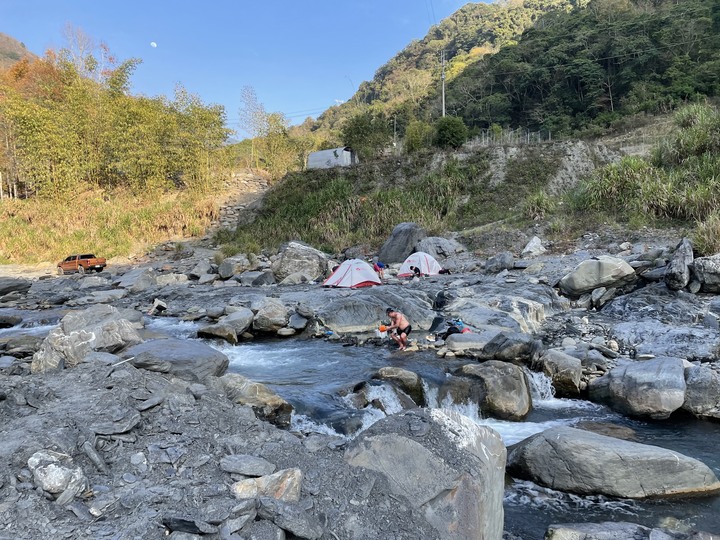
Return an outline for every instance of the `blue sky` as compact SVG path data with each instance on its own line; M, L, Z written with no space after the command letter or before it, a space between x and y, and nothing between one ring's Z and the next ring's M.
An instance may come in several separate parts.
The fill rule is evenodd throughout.
M206 102L225 106L229 126L237 127L241 87L251 86L267 112L282 112L295 124L310 116L315 117L338 101L348 100L362 81L373 79L374 72L414 39L422 39L433 24L438 23L468 2L464 0L266 0L261 2L242 0L124 0L116 2L101 0L0 0L0 30L24 43L31 52L41 55L49 48L57 49L68 45L65 36L68 25L80 29L97 42L104 42L120 60L138 58L142 60L132 79L132 93L150 96L172 95L177 82Z

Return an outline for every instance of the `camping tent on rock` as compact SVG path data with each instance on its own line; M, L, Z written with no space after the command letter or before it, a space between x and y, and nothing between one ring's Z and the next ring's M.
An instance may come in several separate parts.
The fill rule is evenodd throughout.
M414 266L420 269L420 272L424 275L435 275L439 274L442 268L435 258L427 253L423 252L415 252L405 259L398 272L397 277L409 277L414 276L414 272L410 268L410 266Z
M373 268L365 261L358 259L345 260L322 284L326 287L339 287L356 288L376 285L380 285L381 282Z

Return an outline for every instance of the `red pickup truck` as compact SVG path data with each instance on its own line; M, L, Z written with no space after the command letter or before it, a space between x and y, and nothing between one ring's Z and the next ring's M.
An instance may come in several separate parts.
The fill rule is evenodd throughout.
M106 258L98 258L93 254L75 254L67 257L57 265L58 274L62 275L67 273L74 272L83 274L87 271L96 270L94 271L101 272L106 266Z

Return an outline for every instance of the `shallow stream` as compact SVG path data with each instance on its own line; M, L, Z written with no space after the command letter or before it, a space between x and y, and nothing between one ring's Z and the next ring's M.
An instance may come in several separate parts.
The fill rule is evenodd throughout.
M358 383L369 380L378 369L385 366L401 367L421 374L431 406L453 407L478 423L495 429L509 446L533 434L556 425L572 425L584 421L605 422L631 429L636 441L671 449L703 461L720 477L720 423L701 421L686 417L657 422L625 418L603 406L581 400L555 399L547 377L529 373L533 386L533 411L523 423L480 418L476 407L461 404L437 403L437 389L444 378L448 362L429 352L401 353L388 347L349 347L323 340L306 341L286 339L251 342L234 346L214 341L202 340L226 354L230 360L230 370L267 385L294 406L292 430L338 434L332 427L343 418L359 416L365 428L386 415L373 407L358 411L343 396ZM578 522L627 521L649 526L720 533L720 496L651 501L614 499L600 496L584 497L553 491L525 481L516 481L508 477L505 495L505 530L527 540L541 540L549 524ZM147 321L148 328L186 339L194 339L199 325L168 318L156 318ZM0 337L20 333L48 333L55 321L25 312L23 324L31 324L31 328L0 329ZM388 413L398 412L401 406L393 394L379 385L373 398L381 402Z

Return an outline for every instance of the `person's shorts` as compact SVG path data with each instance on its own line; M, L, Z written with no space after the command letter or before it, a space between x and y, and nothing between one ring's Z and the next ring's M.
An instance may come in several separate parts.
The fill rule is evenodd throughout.
M401 330L398 329L398 333L400 334L404 334L403 333L407 336L411 333L412 329L411 325L408 325L405 329Z

